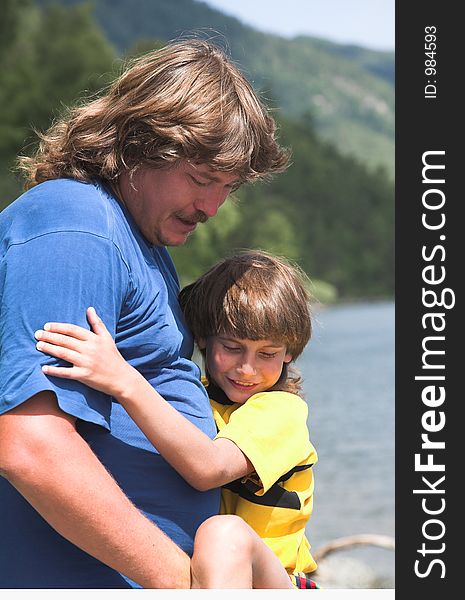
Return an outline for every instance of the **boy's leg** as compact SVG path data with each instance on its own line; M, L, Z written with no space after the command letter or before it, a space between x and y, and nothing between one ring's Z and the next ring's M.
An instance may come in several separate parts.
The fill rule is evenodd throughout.
M249 589L253 588L270 589L293 588L290 578L278 559L251 527L245 523L241 518L233 515L222 515L209 518L199 528L195 537L194 552L191 562L192 587L204 589Z

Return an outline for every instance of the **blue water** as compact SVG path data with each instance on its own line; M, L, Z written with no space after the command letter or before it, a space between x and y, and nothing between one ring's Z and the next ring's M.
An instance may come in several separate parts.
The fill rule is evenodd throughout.
M382 303L345 305L321 309L316 314L312 340L297 364L304 377L306 398L309 406L309 426L311 440L317 449L319 461L315 468L316 482L314 512L307 528L307 533L313 548L339 537L363 533L394 535L394 303ZM394 552L367 546L363 550L349 550L351 556L369 562L379 575L394 584Z

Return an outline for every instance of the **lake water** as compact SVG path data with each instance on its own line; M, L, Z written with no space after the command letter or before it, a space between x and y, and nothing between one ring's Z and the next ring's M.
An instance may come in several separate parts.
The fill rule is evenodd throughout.
M313 548L339 537L362 533L394 535L394 304L389 302L344 305L322 309L316 313L312 340L297 364L304 377L306 398L309 406L309 421L310 437L318 452L319 460L315 468L315 495L314 512L307 528L308 536ZM358 549L344 551L344 555L366 561L392 588L394 584L394 552L370 546Z

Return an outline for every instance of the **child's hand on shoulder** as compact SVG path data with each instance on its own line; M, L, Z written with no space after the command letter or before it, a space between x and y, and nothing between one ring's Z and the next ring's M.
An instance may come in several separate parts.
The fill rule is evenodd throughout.
M49 365L45 365L41 368L46 375L69 379L77 380L101 392L117 397L124 392L125 387L134 375L134 369L127 363L119 352L113 339L102 321L98 316L94 308L90 307L87 311L87 318L91 327L91 331L79 326L67 323L46 323L43 330L36 331L35 336L38 341L35 347L42 352L71 363L72 367L61 367Z

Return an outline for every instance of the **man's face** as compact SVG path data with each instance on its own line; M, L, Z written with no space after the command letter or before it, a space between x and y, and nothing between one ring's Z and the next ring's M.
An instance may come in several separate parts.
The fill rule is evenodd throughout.
M181 161L175 165L162 168L142 167L135 173L131 183L126 172L120 179L120 190L125 205L144 236L149 242L155 245L175 246L184 244L198 223L206 222L210 217L215 216L219 208L239 182L237 175L212 170L206 165Z

